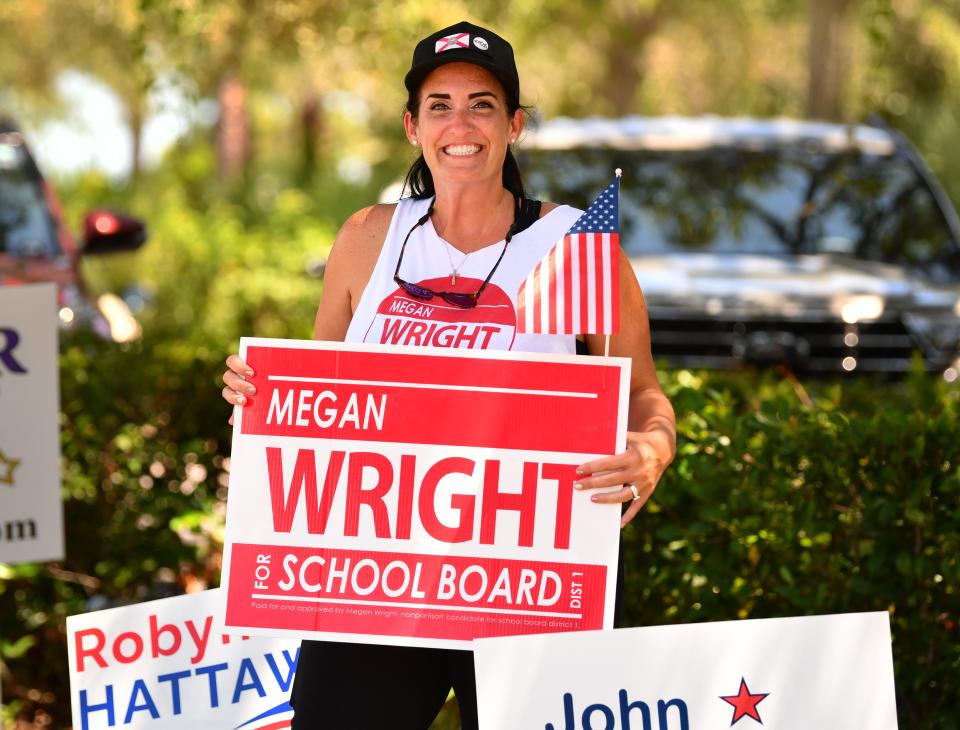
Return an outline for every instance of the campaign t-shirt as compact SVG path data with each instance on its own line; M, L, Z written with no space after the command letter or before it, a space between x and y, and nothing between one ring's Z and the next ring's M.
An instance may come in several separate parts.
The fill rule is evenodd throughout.
M427 300L415 298L398 286L393 278L404 237L428 209L432 199L417 200L409 198L400 201L397 205L377 263L349 326L345 341L385 344L574 354L575 338L569 335L522 334L517 332L517 291L529 273L578 218L581 212L569 206L559 206L513 237L497 270L474 308L466 309L454 306L437 297ZM425 224L416 228L410 237L399 274L406 281L438 291L470 293L477 291L501 254L503 241L485 247L466 256L438 235L429 219ZM451 271L451 261L457 271L455 281Z

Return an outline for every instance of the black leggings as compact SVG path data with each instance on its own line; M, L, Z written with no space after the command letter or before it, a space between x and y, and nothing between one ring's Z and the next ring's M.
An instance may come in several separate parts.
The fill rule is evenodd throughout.
M478 730L475 676L472 651L341 643L325 641L302 641L291 699L295 712L292 728L299 730L427 730L446 700L450 687L454 689L459 705L463 730Z

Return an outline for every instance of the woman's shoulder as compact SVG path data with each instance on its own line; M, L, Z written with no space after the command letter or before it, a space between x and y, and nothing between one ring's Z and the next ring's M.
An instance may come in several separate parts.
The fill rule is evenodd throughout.
M542 218L555 209L561 206L561 204L555 202L549 201L542 201L541 204L540 217Z
M357 246L368 245L379 237L379 243L382 243L388 229L397 204L393 203L386 204L378 203L361 209L349 216L342 226L336 240L352 247Z
M378 259L397 204L375 204L356 211L344 222L336 236L327 261L327 273L338 272L352 282L365 284Z
M549 201L542 201L541 204L540 218L542 219L555 210L561 209L561 212L566 212L571 215L579 216L582 212L578 209L566 204Z

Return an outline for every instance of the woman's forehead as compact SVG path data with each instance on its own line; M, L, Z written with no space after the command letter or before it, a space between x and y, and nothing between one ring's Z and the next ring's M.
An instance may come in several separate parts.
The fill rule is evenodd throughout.
M481 91L490 91L502 98L504 93L501 83L493 74L484 68L475 64L464 62L452 62L441 66L431 72L425 79L420 88L421 98L434 93L448 94L461 93L473 93Z

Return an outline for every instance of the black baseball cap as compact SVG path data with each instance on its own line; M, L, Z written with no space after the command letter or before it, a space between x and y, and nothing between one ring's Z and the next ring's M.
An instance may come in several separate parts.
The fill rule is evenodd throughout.
M491 31L464 21L437 31L420 41L415 48L410 69L405 78L405 86L411 94L416 93L426 76L436 68L450 62L467 62L481 66L496 76L501 83L510 102L519 105L519 79L512 47L506 40Z

